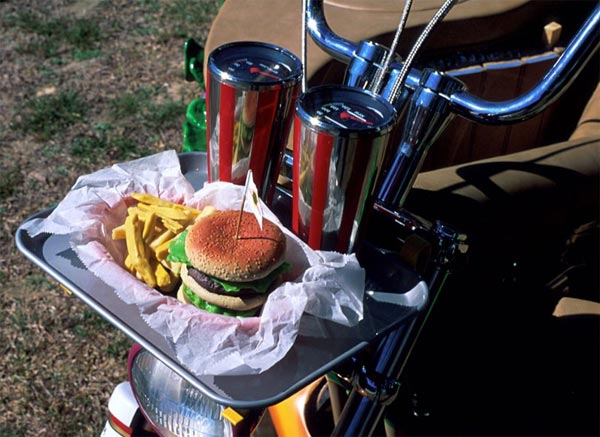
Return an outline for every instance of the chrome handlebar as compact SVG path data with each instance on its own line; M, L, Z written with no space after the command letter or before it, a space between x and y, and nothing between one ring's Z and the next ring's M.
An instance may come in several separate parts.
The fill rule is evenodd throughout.
M583 68L600 45L600 5L598 5L559 58L537 85L526 93L514 99L497 102L489 101L475 96L468 91L462 82L446 74L428 69L421 70L410 68L404 78L404 87L400 90L388 91L396 87L395 81L403 66L401 61L391 62L386 83L382 88L381 95L392 103L399 112L402 107L407 106L407 115L401 140L396 148L389 167L385 169L376 196L376 201L380 206L396 211L402 207L430 147L455 114L476 122L490 124L504 124L523 121L536 115L557 99ZM323 0L305 0L306 30L319 47L337 60L349 64L345 85L369 89L370 83L387 52L384 48L367 41L355 43L336 35L329 26L324 14ZM446 0L447 5L452 6L453 2Z
M561 93L574 79L600 45L600 5L598 5L554 65L534 88L521 96L511 100L494 102L479 98L465 90L446 95L452 111L470 120L488 124L501 124L522 121L538 114L559 97ZM307 30L317 45L335 59L349 64L360 50L360 45L335 34L329 26L324 13L323 0L307 0L306 7ZM407 76L405 86L414 90L420 83L422 72L413 68ZM402 63L393 62L389 70L398 70L402 68Z
M528 92L514 99L500 102L492 102L481 99L467 92L460 92L450 96L451 106L456 113L466 118L480 122L496 124L507 123L525 120L538 114L558 98L577 76L600 45L600 3L555 63L537 85Z

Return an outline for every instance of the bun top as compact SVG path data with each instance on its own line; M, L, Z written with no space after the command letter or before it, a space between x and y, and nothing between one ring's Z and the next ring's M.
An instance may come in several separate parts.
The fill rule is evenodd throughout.
M185 244L186 253L191 263L199 270L208 275L225 280L243 282L263 278L280 265L283 260L286 246L285 236L279 227L270 221L263 218L263 227L262 232L254 215L243 211L238 240L235 236L240 211L216 211L211 214L202 218L189 229Z

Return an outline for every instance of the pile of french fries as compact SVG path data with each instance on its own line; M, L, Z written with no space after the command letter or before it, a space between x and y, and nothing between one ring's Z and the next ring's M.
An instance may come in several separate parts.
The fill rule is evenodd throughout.
M202 215L202 211L161 199L152 195L143 193L133 193L132 197L139 202L136 206L128 207L128 213L123 224L113 229L112 238L116 240L125 240L127 251L124 267L138 278L150 286L166 293L173 291L178 283L180 266L178 263L172 263L167 260L170 242L175 238Z

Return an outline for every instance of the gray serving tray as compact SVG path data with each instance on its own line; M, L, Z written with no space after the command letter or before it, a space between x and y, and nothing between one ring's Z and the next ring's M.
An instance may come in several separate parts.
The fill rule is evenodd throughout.
M367 292L364 303L364 318L357 326L347 327L305 314L302 319L298 338L289 353L271 368L261 374L246 376L206 376L193 374L177 359L172 342L147 326L135 305L127 305L103 282L86 269L70 248L68 236L43 234L32 238L20 226L16 234L16 244L20 251L29 259L113 325L139 344L200 391L217 402L237 408L265 407L281 401L318 378L325 373L356 354L368 345L393 328L408 330L411 320L418 314L428 298L425 286L417 274L383 253L375 251L367 261ZM183 173L196 189L200 188L206 179L206 157L204 153L181 153L179 157ZM277 190L272 208L285 223L290 199L285 190ZM52 210L48 209L38 213L28 219L47 217Z

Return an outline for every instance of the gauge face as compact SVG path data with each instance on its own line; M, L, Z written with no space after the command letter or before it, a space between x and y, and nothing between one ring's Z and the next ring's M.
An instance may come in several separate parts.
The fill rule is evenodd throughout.
M234 43L219 47L209 56L209 68L224 80L239 83L262 85L270 85L285 82L296 82L300 80L302 70L300 60L289 52L279 47L263 43L246 42L248 43Z
M380 113L378 113L371 108L366 107L354 103L336 102L322 104L320 108L315 111L315 115L327 122L345 129L362 129L374 126L378 124L382 118Z
M390 125L394 118L395 112L389 103L375 95L357 89L344 87L321 87L310 91L301 97L298 103L299 115L314 126L326 130L331 129L339 131L362 131L379 130Z
M288 65L268 59L244 57L233 61L225 70L234 77L244 80L255 82L269 82L289 78L291 71Z

